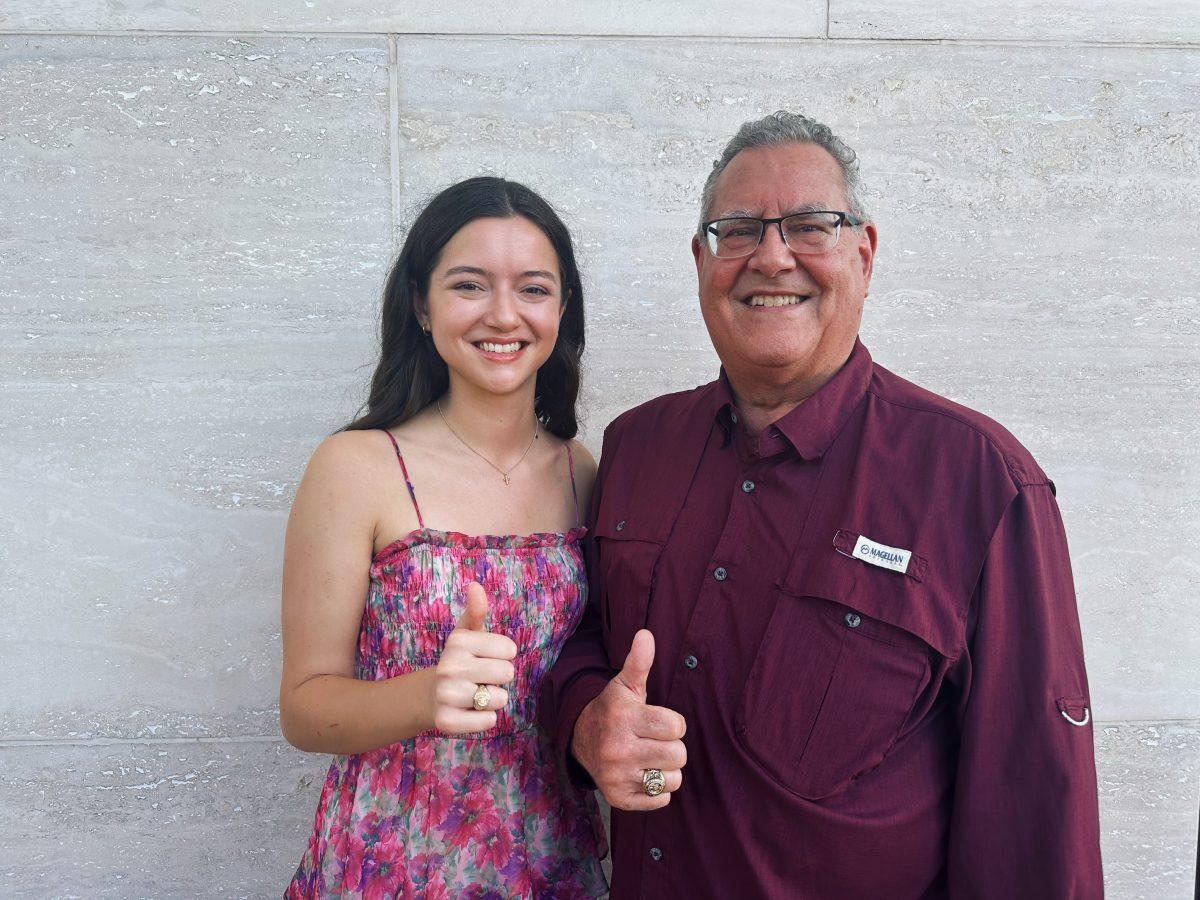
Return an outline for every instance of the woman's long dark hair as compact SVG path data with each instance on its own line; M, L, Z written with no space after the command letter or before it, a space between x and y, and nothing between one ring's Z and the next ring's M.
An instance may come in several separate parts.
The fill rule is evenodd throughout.
M535 413L549 432L563 439L573 438L578 430L576 408L584 343L583 290L569 231L550 205L535 192L521 184L494 177L476 177L455 184L440 192L419 214L387 279L382 310L380 358L372 379L365 412L341 430L387 429L410 419L449 389L449 370L417 319L416 298L428 296L431 275L444 247L459 230L477 218L522 216L540 228L555 249L559 265L564 308L554 349L536 375Z

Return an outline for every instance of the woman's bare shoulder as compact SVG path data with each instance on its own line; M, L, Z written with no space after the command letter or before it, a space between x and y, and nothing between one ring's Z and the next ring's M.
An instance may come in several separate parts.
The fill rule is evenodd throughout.
M574 462L576 487L580 500L581 506L586 510L595 480L597 471L597 463L592 454L584 444L577 439L572 439L568 442Z
M302 479L299 495L322 498L321 505L331 509L352 505L364 511L375 510L379 495L379 485L388 483L397 465L395 452L385 432L377 429L338 432L324 439L314 450Z
M374 474L394 453L386 434L381 429L343 431L331 435L323 440L314 451L309 463L308 473L322 476L332 475L352 479Z
M585 472L590 473L590 477L594 478L597 466L596 460L591 452L582 442L577 439L572 439L567 442L570 446L577 474Z

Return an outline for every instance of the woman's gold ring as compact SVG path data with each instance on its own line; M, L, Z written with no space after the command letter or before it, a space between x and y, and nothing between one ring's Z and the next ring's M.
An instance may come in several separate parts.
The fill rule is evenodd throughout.
M481 711L486 710L489 704L491 699L489 687L485 684L479 684L473 696L473 703L474 709Z

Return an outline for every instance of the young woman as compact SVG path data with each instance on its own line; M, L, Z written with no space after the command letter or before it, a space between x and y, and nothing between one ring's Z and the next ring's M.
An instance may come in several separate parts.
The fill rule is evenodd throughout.
M474 177L436 196L417 218L386 284L381 349L365 415L317 447L300 485L287 528L282 604L284 661L280 695L281 725L286 739L301 750L336 754L318 804L312 836L286 897L596 897L607 891L599 860L607 852L594 798L574 788L559 768L548 737L534 724L540 684L581 615L585 599L580 519L595 472L594 460L574 438L584 322L582 289L568 230L544 200L518 183Z

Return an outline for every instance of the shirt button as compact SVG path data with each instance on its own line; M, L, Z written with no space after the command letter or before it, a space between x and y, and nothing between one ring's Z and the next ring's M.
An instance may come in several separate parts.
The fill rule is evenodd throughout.
M661 860L663 855L662 850L656 847L652 847L649 852L649 854L652 860L657 861Z
M620 531L624 530L626 526L626 521L621 519L616 525L616 531Z
M699 662L696 656L692 655L689 655L684 658L684 665L689 669L693 670L697 668Z
M754 491L756 487L755 483L751 480L743 480L741 487L743 491L748 494Z
M738 416L736 411L731 410L730 415L731 422L736 425L738 421Z
M728 571L723 567L717 567L713 573L713 577L718 581L723 582L728 578Z
M857 628L861 623L861 617L853 612L845 614L844 621L847 626L851 628Z

